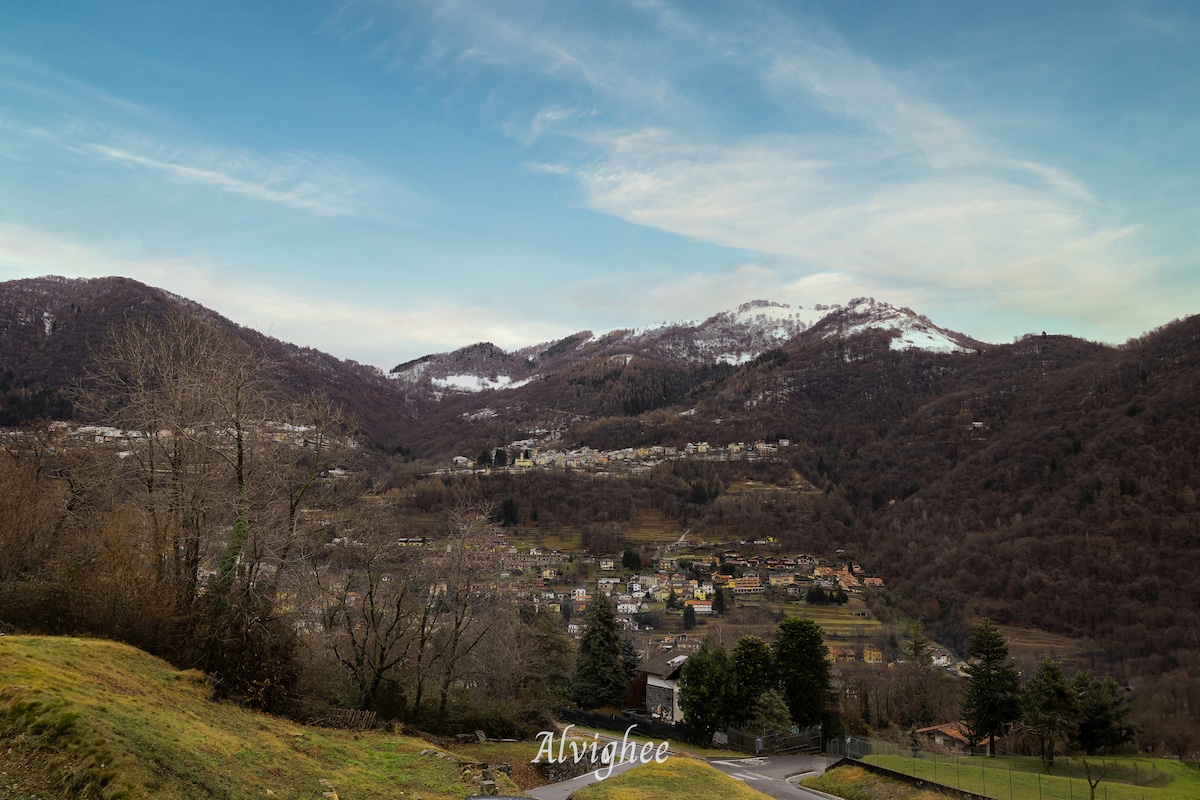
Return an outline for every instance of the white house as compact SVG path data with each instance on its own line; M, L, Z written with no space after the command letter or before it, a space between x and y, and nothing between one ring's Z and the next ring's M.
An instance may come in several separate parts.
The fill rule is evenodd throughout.
M686 605L692 608L695 614L712 614L712 600L707 600L691 599L686 601Z
M683 720L683 714L678 703L678 693L680 672L687 659L688 655L676 655L669 652L652 659L639 667L639 678L644 675L645 683L646 709L655 717L672 724Z

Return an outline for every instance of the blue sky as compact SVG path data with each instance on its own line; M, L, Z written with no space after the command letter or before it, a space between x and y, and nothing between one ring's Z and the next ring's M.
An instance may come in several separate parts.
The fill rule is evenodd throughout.
M0 277L125 275L187 296L274 336L382 367L485 339L510 349L575 333L703 317L755 298L808 306L870 296L911 307L938 322L992 342L1043 329L1117 343L1200 308L1200 5L1182 2L684 2L297 0L290 2L40 2L0 6Z

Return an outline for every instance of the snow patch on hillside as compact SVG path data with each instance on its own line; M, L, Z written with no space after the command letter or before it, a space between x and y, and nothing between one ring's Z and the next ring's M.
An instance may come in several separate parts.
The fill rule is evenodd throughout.
M718 354L715 358L715 361L729 364L733 366L739 366L748 362L754 358L755 354L748 352L727 353Z
M464 392L477 392L509 387L513 382L508 375L499 375L492 377L467 374L457 374L449 375L444 378L432 377L432 383L438 388Z
M421 362L414 365L402 371L388 373L388 377L392 379L406 382L412 384L418 383L429 365L428 362Z
M455 374L441 378L435 377L431 379L431 383L437 388L451 391L468 392L472 393L492 390L509 389L514 389L528 384L535 376L516 381L506 375L497 375L493 377L467 374Z
M793 307L787 304L768 301L752 301L720 316L725 316L730 322L758 327L767 335L782 339L788 338L800 330L806 329L839 306L822 306L815 308Z
M895 331L898 335L891 340L890 349L901 350L914 348L932 352L971 352L927 319L906 308L898 308L871 298L858 298L844 309L847 314L865 318L836 332L848 336L868 330ZM827 336L835 334L831 331Z
M901 335L893 339L890 344L890 348L894 350L900 350L912 348L935 352L969 352L968 350L938 331L913 329L908 331L902 330Z

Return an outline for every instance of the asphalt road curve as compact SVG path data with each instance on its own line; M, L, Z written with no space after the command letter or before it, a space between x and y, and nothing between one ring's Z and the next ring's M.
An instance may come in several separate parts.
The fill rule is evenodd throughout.
M753 788L769 796L777 798L797 798L801 800L827 800L827 796L814 793L785 780L789 777L801 774L819 773L824 771L826 760L824 756L797 755L785 756L754 757L739 759L712 759L707 763L736 779L744 781Z
M819 773L824 771L826 760L824 756L796 755L786 756L757 757L738 759L709 759L709 764L736 779L744 781L755 789L771 797L805 800L828 800L828 796L813 793L787 781L788 777L803 774ZM590 772L578 778L529 790L528 795L539 800L566 800L573 791L597 780L594 772ZM636 766L637 762L632 761L615 766L611 774L616 775Z

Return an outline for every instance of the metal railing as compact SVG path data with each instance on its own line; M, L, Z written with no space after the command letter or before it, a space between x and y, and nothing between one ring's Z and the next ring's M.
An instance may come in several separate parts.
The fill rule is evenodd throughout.
M623 733L632 725L635 725L634 734L661 739L690 739L692 732L691 728L685 724L671 724L624 712L620 714L608 714L564 707L558 710L557 715L562 721Z
M1038 756L1004 756L989 758L980 751L975 755L953 753L944 748L924 748L872 738L841 737L826 741L827 766L845 757L910 776L926 783L998 800L1087 800L1091 793L1081 765L1090 761L1092 770L1104 770L1105 778L1097 787L1095 797L1128 800L1146 800L1153 797L1152 791L1169 779L1159 773L1154 759L1097 757L1093 760L1074 757L1056 757L1054 771L1048 771Z
M713 740L728 747L757 755L790 753L803 751L820 752L822 741L821 726L813 726L793 733L766 735L758 735L731 728L722 732Z

